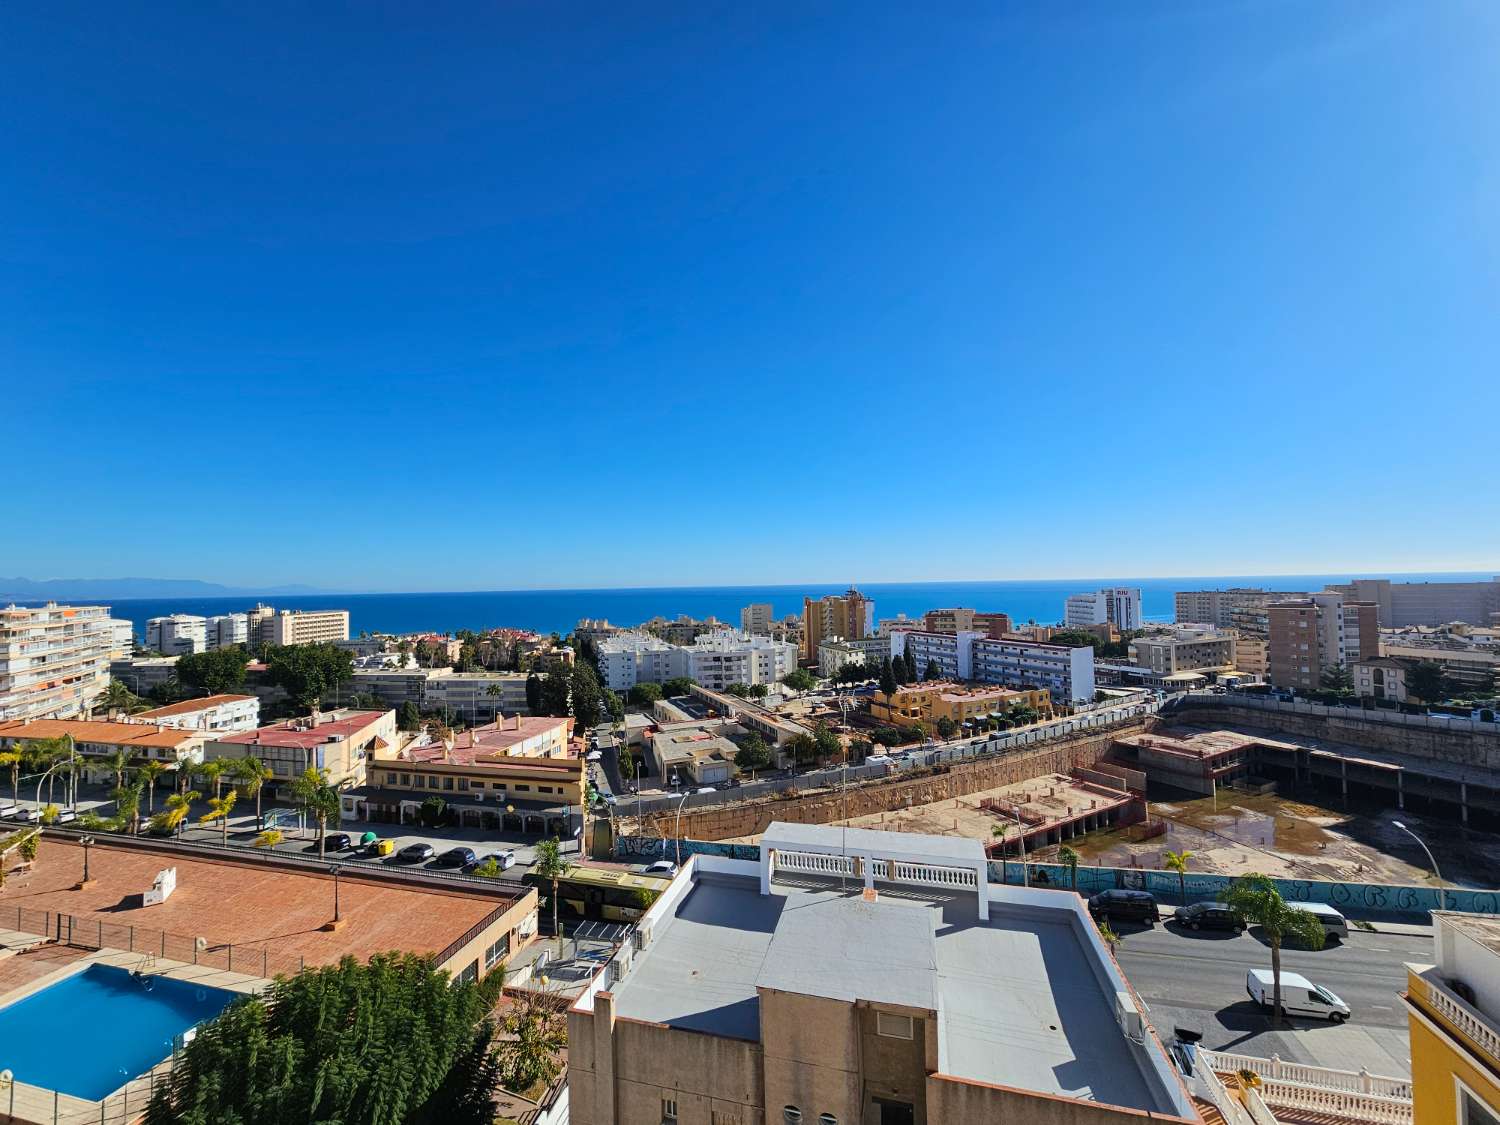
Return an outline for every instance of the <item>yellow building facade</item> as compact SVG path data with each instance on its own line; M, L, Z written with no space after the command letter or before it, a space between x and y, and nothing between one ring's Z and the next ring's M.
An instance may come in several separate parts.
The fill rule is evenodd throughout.
M968 687L948 681L925 681L899 687L889 695L879 690L871 695L870 714L877 720L903 726L922 723L930 728L945 716L960 728L966 722L982 722L993 716L1005 716L1017 709L1030 708L1043 718L1052 716L1050 692L1044 689L1013 689L998 687Z
M1413 1125L1500 1125L1500 920L1474 915L1440 911L1433 913L1435 965L1408 965L1408 988L1403 997L1408 1011L1413 1083Z

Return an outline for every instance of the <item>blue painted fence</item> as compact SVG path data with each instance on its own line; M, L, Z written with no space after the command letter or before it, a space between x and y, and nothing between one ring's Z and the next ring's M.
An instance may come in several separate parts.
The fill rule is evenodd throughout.
M1423 920L1429 911L1440 909L1439 892L1433 887L1277 878L1276 886L1287 901L1327 903L1355 917L1410 917ZM1177 874L1169 871L1080 865L1077 870L1077 890L1086 896L1112 887L1148 890L1165 905L1174 905L1182 901L1182 885ZM1446 909L1493 916L1500 915L1500 890L1450 889L1446 891ZM616 856L624 861L677 856L677 842L655 837L624 837L617 839ZM759 860L759 846L686 840L681 840L681 855L702 854L745 860ZM1185 882L1188 901L1207 901L1222 897L1233 876L1188 872ZM1031 863L1025 865L1026 877L1033 886L1070 887L1069 872L1063 864ZM1020 862L993 860L988 864L991 883L1023 884L1023 868Z

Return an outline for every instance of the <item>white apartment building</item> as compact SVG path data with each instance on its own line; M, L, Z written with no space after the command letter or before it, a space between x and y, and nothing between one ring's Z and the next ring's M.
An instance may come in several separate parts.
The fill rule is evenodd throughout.
M698 637L692 646L685 646L688 676L708 689L720 691L732 684L774 684L797 667L798 647L788 642L731 630L724 630Z
M1234 668L1236 664L1236 636L1231 632L1223 632L1213 629L1178 629L1169 634L1140 637L1129 643L1130 663L1167 677L1181 673Z
M83 713L107 685L110 658L117 642L108 606L62 606L50 602L45 607L23 608L12 605L0 611L0 719L67 718Z
M132 622L128 620L110 618L111 639L109 656L111 660L127 658L133 655L135 646L135 641Z
M294 610L282 610L269 616L261 616L258 641L278 646L340 641L349 638L349 612L344 610L309 611Z
M1042 643L981 638L973 643L973 680L1019 688L1028 686L1048 689L1054 703L1077 704L1092 702L1095 692L1093 648L1088 646L1072 647Z
M144 723L179 730L220 733L253 730L260 725L260 701L254 695L220 694L180 702L130 716L123 721Z
M1001 685L1014 688L1046 688L1055 703L1065 705L1092 702L1095 692L1093 648L1085 645L1075 648L1031 641L990 639L984 632L939 633L911 631L895 634L904 640L905 652L913 657L918 675L924 675L929 663L935 663L945 679Z
M854 640L833 638L820 644L818 650L819 674L826 678L834 676L845 664L861 664L871 666L871 676L877 673L882 660L904 651L903 642L894 634L883 631L879 634ZM918 622L908 619L905 624L910 628L917 626Z
M244 613L232 613L212 617L207 620L205 633L208 648L213 649L228 647L232 645L247 645L249 640L248 615Z
M146 629L146 645L149 650L168 656L201 653L207 649L207 622L205 617L183 614L149 618Z
M615 634L597 641L599 663L604 685L615 692L627 691L638 682L660 683L675 677L687 675L687 659L683 648L648 634L632 630Z
M497 714L527 714L526 673L461 673L448 669L426 669L413 667L396 669L356 669L351 680L340 692L340 696L349 698L361 694L371 695L394 709L409 702L424 710L448 711L472 724L476 721L493 719ZM498 694L491 694L491 688L498 688Z
M1138 630L1142 625L1141 592L1139 588L1104 588L1094 593L1082 593L1069 596L1065 604L1065 624L1070 627L1078 627L1111 623L1121 630Z
M893 634L901 639L901 651L912 657L917 675L925 677L929 663L935 663L940 670L942 678L963 682L974 679L972 656L974 641L987 635L977 631L961 631L953 633L911 630Z
M772 632L773 614L773 607L771 603L754 603L742 608L740 616L740 624L743 631L751 634L768 635Z

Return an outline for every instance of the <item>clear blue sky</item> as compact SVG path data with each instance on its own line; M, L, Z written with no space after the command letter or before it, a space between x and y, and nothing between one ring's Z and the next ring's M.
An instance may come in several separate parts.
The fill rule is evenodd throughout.
M1500 567L1500 6L1490 2L1104 3L310 4L8 5L0 15L0 397L6 458L0 572L33 577L142 575L385 589L1452 569Z

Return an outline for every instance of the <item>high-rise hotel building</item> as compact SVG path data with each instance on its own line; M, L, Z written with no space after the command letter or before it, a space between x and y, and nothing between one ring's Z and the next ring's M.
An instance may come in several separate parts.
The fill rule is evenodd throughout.
M43 607L24 608L12 605L0 610L0 720L77 717L83 713L108 684L111 653L116 647L115 626L107 606L61 606L51 602Z

